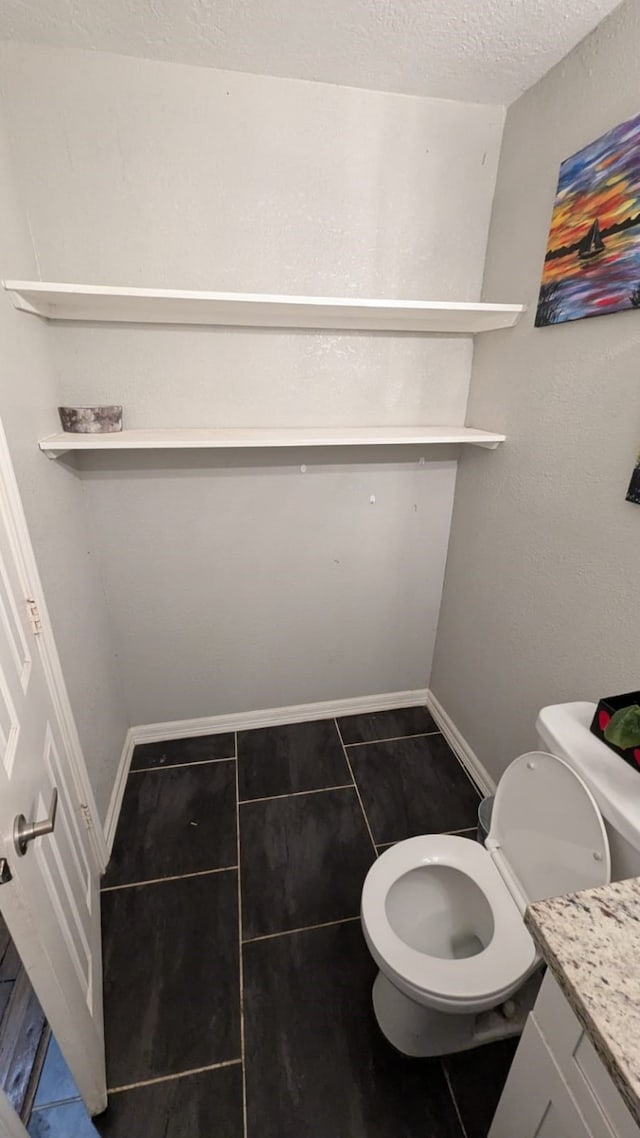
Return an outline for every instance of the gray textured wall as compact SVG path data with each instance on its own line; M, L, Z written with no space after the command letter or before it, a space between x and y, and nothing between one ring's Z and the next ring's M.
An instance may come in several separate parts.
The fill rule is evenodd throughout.
M82 482L63 465L49 462L37 449L37 438L58 429L57 405L59 398L44 324L15 310L7 294L0 292L0 412L17 477L61 661L101 821L105 817L124 740L126 725L101 581L89 536ZM0 277L37 278L37 269L21 195L16 186L3 121L0 116Z
M534 719L540 705L571 699L592 698L640 686L640 641L637 621L640 560L640 507L624 501L640 438L640 312L634 311L541 329L532 327L559 162L614 125L640 111L640 87L637 63L640 50L640 4L635 0L624 5L508 111L491 226L483 298L526 302L531 308L517 329L481 338L476 345L468 415L473 425L505 431L509 441L486 463L482 454L466 454L460 463L442 609L432 679L434 692L491 773L497 777L512 758L534 742Z
M301 294L475 299L480 292L504 109L134 60L113 55L7 45L2 53L11 110L12 137L43 279ZM160 454L86 462L84 476L131 723L151 722L420 688L428 682L440 601L456 472L456 451L430 447L419 465L420 451L309 451L226 457ZM52 325L48 340L66 402L123 402L128 426L274 426L463 423L473 351L470 339L237 329Z

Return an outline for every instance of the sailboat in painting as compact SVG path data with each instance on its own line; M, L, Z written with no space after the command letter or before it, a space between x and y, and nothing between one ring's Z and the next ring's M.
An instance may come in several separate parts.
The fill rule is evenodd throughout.
M597 217L593 222L584 238L579 242L578 249L578 257L583 260L592 258L600 254L606 248L601 236Z

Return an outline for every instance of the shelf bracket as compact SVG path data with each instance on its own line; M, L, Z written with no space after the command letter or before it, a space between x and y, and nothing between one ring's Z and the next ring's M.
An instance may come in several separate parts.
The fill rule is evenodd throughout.
M49 436L40 440L38 444L40 450L49 460L55 460L63 456L69 452L68 448L63 448L59 446L50 445L50 439L56 436Z
M11 299L16 309L37 316L47 318L47 313L43 312L41 308L37 307L25 299L19 292L12 290L8 290Z

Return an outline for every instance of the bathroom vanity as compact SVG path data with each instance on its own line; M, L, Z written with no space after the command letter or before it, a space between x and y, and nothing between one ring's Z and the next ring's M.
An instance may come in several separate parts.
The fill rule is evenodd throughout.
M535 903L527 910L526 923L549 967L533 1010L529 1017L489 1133L489 1138L640 1138L640 877L565 896Z

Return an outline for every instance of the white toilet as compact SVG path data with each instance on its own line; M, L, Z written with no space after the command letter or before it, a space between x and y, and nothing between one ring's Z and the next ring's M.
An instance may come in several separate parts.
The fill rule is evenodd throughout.
M578 703L545 708L537 719L538 736L548 751L530 752L514 760L503 774L496 792L491 829L484 846L459 836L432 834L402 841L385 851L371 867L363 887L361 917L365 938L379 970L373 989L374 1011L383 1034L400 1052L415 1056L441 1055L519 1033L538 989L540 957L522 918L529 902L606 883L610 880L640 874L640 775L588 732L595 705Z

